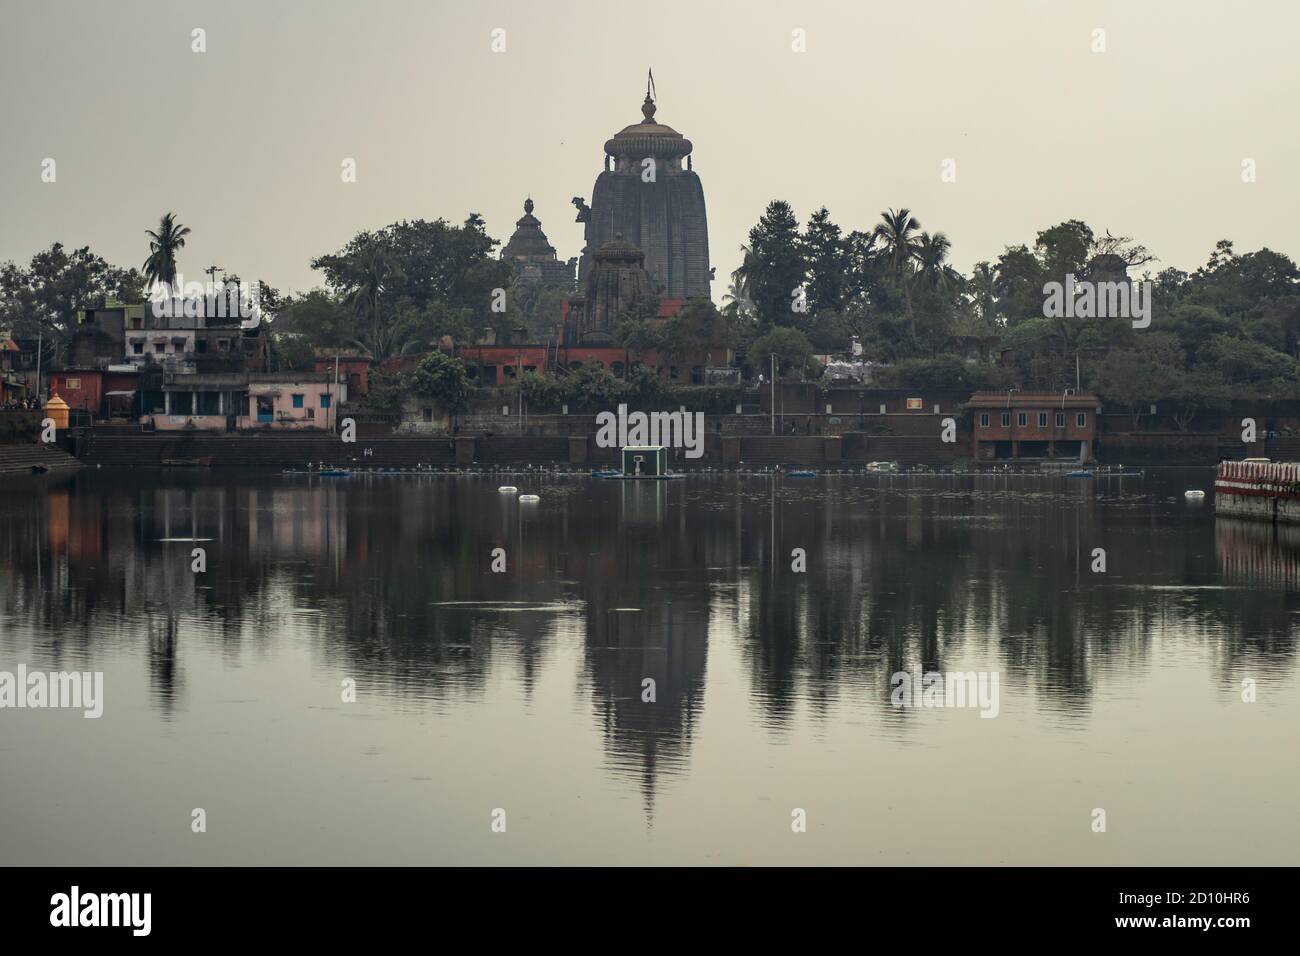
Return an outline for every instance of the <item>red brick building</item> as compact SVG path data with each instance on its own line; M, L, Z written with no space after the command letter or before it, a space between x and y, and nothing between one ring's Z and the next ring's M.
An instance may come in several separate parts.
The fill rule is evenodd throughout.
M1063 458L1091 461L1095 456L1098 414L1101 402L1095 394L1031 393L1010 390L1006 392L976 392L966 404L972 416L972 456L976 461Z
M346 386L346 395L349 402L368 395L369 373L374 360L352 352L341 352L336 355L326 350L317 350L314 366L314 372L330 375L332 381L337 372L337 382Z

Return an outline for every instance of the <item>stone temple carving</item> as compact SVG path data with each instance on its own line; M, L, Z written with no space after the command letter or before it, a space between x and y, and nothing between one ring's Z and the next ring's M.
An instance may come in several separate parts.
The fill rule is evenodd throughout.
M607 167L596 179L585 229L585 246L579 265L579 288L584 288L597 250L619 235L645 253L645 271L657 281L666 297L710 296L710 273L705 203L701 180L687 165L693 144L672 128L655 121L656 105L649 89L642 107L643 120L618 132L605 143ZM579 211L578 221L583 221L583 207L576 201Z

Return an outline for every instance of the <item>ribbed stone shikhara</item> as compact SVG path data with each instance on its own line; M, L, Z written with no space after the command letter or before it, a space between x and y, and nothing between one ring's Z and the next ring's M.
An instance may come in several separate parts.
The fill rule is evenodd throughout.
M593 264L580 293L571 300L571 319L566 329L565 341L567 345L611 345L614 341L614 325L618 317L639 301L648 301L653 295L650 279L644 267L644 252L618 235L602 245L593 253Z
M533 214L534 204L529 197L524 203L524 216L517 220L515 231L501 253L501 258L515 263L518 281L543 283L569 289L573 287L576 259L571 258L567 263L558 259L556 251L549 243L539 221Z
M665 297L710 296L710 273L705 203L701 181L691 168L692 143L676 131L655 121L656 105L649 88L642 109L644 121L625 128L605 143L606 168L595 181L590 209L576 199L580 221L585 221L585 245L579 266L579 288L583 288L596 251L618 235L644 252L646 271ZM654 181L645 182L646 159L654 159Z

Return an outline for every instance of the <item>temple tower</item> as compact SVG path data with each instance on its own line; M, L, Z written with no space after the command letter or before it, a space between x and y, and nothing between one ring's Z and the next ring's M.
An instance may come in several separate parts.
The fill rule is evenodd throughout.
M644 265L644 253L619 235L601 245L592 255L592 263L580 296L575 298L575 325L566 331L566 345L613 345L614 327L620 315L631 310L638 302L648 302L654 299L654 291Z
M710 273L705 203L701 181L691 168L692 143L670 127L656 122L652 78L642 108L643 120L618 132L605 143L606 167L595 181L590 209L577 197L578 221L585 221L585 246L579 266L579 288L584 288L596 251L619 234L645 254L645 268L655 286L665 297L710 296Z
M576 259L570 259L567 263L558 259L556 251L549 243L539 221L533 214L534 204L529 197L524 203L524 216L517 220L515 231L501 252L501 258L512 262L516 268L517 282L537 282L569 289L573 287Z

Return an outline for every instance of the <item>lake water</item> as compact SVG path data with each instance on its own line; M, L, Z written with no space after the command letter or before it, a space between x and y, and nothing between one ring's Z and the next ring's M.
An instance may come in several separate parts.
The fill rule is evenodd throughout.
M1300 531L1214 518L1212 500L1186 502L1185 488L1213 489L1211 469L1156 469L1142 479L1068 480L1061 477L829 475L808 479L713 474L657 484L536 475L314 478L243 472L86 471L73 476L6 480L0 487L0 670L103 671L103 717L68 709L0 709L0 862L15 864L863 863L868 864L1299 864L1300 707L1296 656ZM997 675L997 709L893 706L892 674L935 671ZM502 483L541 497L533 506L496 490ZM207 571L192 571L193 548L206 550ZM194 808L205 811L206 832L191 832Z

